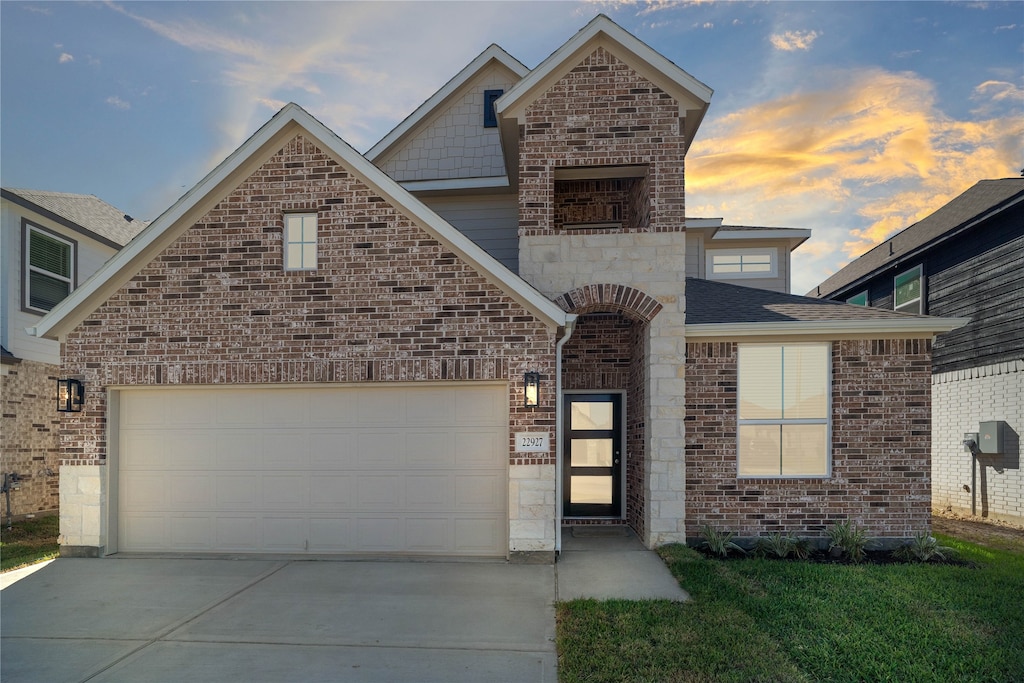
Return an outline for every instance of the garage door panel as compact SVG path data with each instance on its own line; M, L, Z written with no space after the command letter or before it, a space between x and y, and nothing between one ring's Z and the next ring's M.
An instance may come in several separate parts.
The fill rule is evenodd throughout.
M210 479L206 474L172 474L167 477L170 491L168 503L168 508L172 510L193 509L210 509L214 504L213 486Z
M282 516L272 516L263 518L263 539L262 548L271 552L305 552L308 535L307 530L307 521L306 517Z
M448 509L453 496L453 483L450 475L444 474L436 475L407 473L404 478L405 488L404 505L405 509L429 510Z
M255 509L260 503L257 493L260 489L260 483L257 477L253 475L245 476L234 474L215 474L216 500L218 509Z
M124 551L305 552L504 555L507 550L507 476L508 444L507 386L456 383L450 386L379 385L363 387L276 389L263 388L123 389L118 441L120 550Z
M406 546L412 551L435 554L443 554L450 551L452 547L453 524L449 517L422 517L415 519L409 519L406 523Z
M400 474L378 475L372 475L360 474L356 476L357 505L359 509L378 510L389 510L398 506L401 500L402 478Z
M215 518L215 543L218 548L243 552L254 552L261 549L261 528L260 519L253 515L226 516L222 515Z
M355 497L354 491L355 487L354 477L349 475L327 474L320 474L312 477L310 484L310 501L312 510L333 509L347 510L353 504Z
M353 530L353 520L349 517L319 518L315 517L310 519L309 525L310 543L309 550L313 552L345 552L355 550L352 542Z

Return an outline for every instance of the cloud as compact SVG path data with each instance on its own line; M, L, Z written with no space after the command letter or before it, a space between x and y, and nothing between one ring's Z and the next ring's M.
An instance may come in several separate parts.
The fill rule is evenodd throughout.
M932 83L915 74L869 69L821 74L836 86L788 94L706 122L687 159L688 214L725 216L729 222L813 228L814 238L794 254L794 263L811 262L816 272L835 269L842 260L854 257L897 231L924 217L981 179L1017 175L1024 152L1024 119L1019 110L970 120L955 120L938 108ZM987 81L974 90L977 98L987 101L1011 96L1013 84ZM815 283L794 279L794 291L808 291Z
M127 110L131 108L131 104L123 100L117 96L110 96L104 101L109 105L120 110Z
M65 52L60 55L58 60L61 64L73 62L75 58L70 54Z
M769 39L774 48L785 51L809 50L817 38L823 35L819 32L815 31L788 31L782 34L772 34Z
M1008 25L1003 25L995 27L993 32L997 32L1005 30L1012 30L1017 28L1017 24L1010 24Z
M25 4L20 7L26 11L41 14L47 16L52 16L53 12L48 8L40 7L33 5Z

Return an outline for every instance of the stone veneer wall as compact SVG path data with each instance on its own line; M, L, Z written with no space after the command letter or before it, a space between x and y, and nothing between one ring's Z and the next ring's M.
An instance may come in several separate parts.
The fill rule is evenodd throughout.
M16 488L12 489L10 497L12 517L20 518L29 515L55 512L59 506L59 471L60 467L58 438L62 415L56 411L56 382L60 370L59 366L28 360L22 360L11 364L5 363L0 370L0 401L2 405L2 423L0 427L0 473L15 473L20 478ZM0 512L6 520L6 500L0 495Z
M1021 468L1020 436L1024 429L1024 359L937 374L932 377L932 436L933 470L932 504L935 510L970 515L1024 525L1024 475ZM1004 420L1009 428L1006 437L1005 454L978 456L976 466L962 445L963 433L978 431L980 421ZM977 467L973 477L971 467Z
M864 527L870 536L891 539L907 538L930 529L930 387L931 341L915 338L910 340L853 340L832 342L832 475L826 478L738 478L736 458L736 342L689 343L687 365L687 461L690 467L687 486L687 537L695 540L703 523L746 539L780 531L808 537L824 537L827 526L849 518Z
M642 346L643 368L643 487L646 503L637 527L643 530L643 541L651 547L683 539L685 467L683 460L684 374L685 347L684 318L685 237L684 178L685 141L681 133L678 103L603 47L597 48L527 107L520 133L520 275L549 297L555 298L574 289L592 285L625 286L649 296L662 307L645 328ZM556 230L555 168L637 165L647 166L647 176L634 188L638 204L643 196L648 209L635 209L642 218L618 230ZM602 309L610 311L630 310L626 306Z
M83 374L90 391L84 411L66 420L62 436L66 465L102 467L106 457L107 386L501 380L509 385L510 551L554 555L555 454L515 454L513 436L518 431L554 431L555 392L542 391L542 405L535 410L522 407L522 373L535 369L553 386L555 333L477 273L301 135L290 142L124 286L68 336L65 354L66 371ZM319 266L316 271L286 272L282 266L283 213L290 211L316 211L319 225ZM87 531L63 530L69 546L88 545L95 540Z

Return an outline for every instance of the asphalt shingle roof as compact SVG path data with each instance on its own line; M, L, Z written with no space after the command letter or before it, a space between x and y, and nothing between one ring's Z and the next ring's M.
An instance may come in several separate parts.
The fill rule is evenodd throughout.
M125 245L147 226L148 222L131 219L122 211L93 195L89 195L25 189L3 188L5 193L15 195L41 209L73 223L121 246Z
M685 287L687 325L780 322L874 321L926 317L814 298L719 282L687 277Z
M870 250L825 280L807 295L826 297L846 286L962 226L985 212L1009 201L1024 193L1024 177L981 181L927 217L903 230Z

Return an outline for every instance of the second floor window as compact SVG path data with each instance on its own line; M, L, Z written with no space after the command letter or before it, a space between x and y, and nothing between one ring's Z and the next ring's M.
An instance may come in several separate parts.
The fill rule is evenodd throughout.
M706 278L711 279L754 278L767 278L776 277L778 273L776 249L709 249L706 253Z
M924 313L923 298L923 276L922 267L919 265L896 276L894 281L893 310L901 312L920 314Z
M317 266L317 215L313 213L296 213L285 215L284 237L284 264L285 270L315 270Z
M75 273L75 242L63 238L58 235L25 223L24 237L25 242L24 295L24 308L35 312L44 313L49 311L70 294L74 287Z

